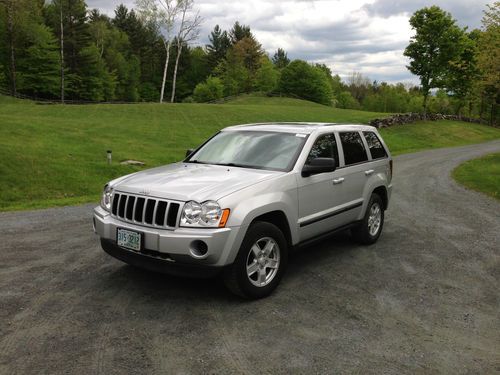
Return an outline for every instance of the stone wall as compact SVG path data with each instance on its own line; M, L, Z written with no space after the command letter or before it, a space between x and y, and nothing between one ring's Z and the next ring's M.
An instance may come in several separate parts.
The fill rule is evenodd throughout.
M411 123L417 121L424 120L424 115L419 113L407 113L403 114L398 114L390 116L386 118L370 120L369 125L373 126L377 128L383 128L398 125L406 124ZM460 117L456 115L429 114L427 114L425 119L426 121L449 120L463 121L467 122L478 123L486 123L476 118Z

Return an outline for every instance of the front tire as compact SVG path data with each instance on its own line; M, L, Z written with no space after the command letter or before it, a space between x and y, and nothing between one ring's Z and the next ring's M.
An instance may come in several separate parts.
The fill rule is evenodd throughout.
M384 207L383 202L379 195L375 193L373 193L370 198L364 217L359 225L351 231L353 239L357 242L365 245L369 245L373 244L377 241L381 234L384 222Z
M251 224L246 234L234 263L225 271L225 283L230 291L245 298L256 299L265 297L272 293L279 283L286 269L288 257L287 244L283 234L277 226L267 222L256 222Z

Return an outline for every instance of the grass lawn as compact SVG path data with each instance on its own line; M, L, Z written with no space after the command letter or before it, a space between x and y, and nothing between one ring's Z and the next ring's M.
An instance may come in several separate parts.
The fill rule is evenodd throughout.
M135 171L140 168L119 165L119 160L132 159L143 161L149 167L170 163L182 159L187 148L195 147L220 128L236 124L269 121L308 121L358 123L366 123L371 119L386 115L379 113L337 109L295 99L283 98L247 97L225 104L162 104L98 105L41 105L0 96L0 211L36 208L98 201L103 184L113 178ZM383 135L394 153L410 152L428 148L452 146L480 142L500 137L500 130L478 125L446 121L402 126L383 130ZM113 152L113 166L106 165L106 152L110 148Z
M469 188L486 194L496 199L500 200L500 153L495 153L476 159L471 160L464 163L459 166L452 172L452 176L460 183Z

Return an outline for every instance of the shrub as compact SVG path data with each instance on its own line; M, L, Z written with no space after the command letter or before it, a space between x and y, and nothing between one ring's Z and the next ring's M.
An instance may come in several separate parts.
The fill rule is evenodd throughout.
M332 89L325 72L321 69L313 66L302 60L295 60L282 70L279 84L279 88L283 93L296 95L296 96L322 104L328 105L332 105Z
M219 78L215 77L210 77L204 82L199 84L195 87L193 95L193 99L197 102L201 103L202 102L206 102L219 99L223 97L224 86L223 86L222 82Z

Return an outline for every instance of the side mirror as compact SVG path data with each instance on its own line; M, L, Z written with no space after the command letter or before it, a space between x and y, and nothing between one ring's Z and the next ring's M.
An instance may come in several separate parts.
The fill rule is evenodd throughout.
M316 158L311 160L308 164L305 164L303 168L301 173L302 177L308 177L312 175L317 174L331 172L335 171L336 167L336 162L334 158Z
M190 156L194 151L194 149L187 149L186 152L185 156L186 158Z

